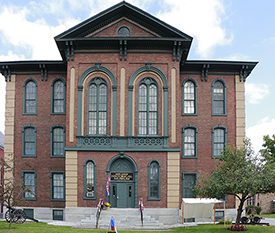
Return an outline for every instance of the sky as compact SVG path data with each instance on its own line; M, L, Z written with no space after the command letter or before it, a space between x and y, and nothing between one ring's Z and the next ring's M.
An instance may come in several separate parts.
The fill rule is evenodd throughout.
M275 0L269 0L191 0L126 0L130 3L144 10L193 37L193 42L188 59L213 60L258 61L259 63L248 78L246 82L246 134L251 140L256 153L263 145L263 135L270 135L275 134L275 90L275 74L274 70L275 62L275 32L274 28L275 22ZM0 61L33 60L42 60L61 59L60 55L53 38L64 31L103 10L121 1L118 0L45 0L34 1L26 0L0 0ZM4 132L5 79L0 73L0 131Z

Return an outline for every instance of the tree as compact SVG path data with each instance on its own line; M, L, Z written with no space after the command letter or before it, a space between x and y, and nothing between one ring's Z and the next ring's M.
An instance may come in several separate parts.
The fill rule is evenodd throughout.
M8 211L6 213L7 219L9 219L9 227L11 227L11 223L12 224L15 217L17 221L21 220L19 215L17 216L11 216L10 214L10 210L13 206L20 205L20 204L22 200L22 196L24 192L32 192L21 184L17 184L14 180L13 174L14 176L13 160L11 159L7 159L6 157L6 160L2 159L0 159L0 167L2 167L4 171L4 176L3 181L4 185L0 184L0 204L2 204L7 207L8 207ZM13 213L18 213L22 213L22 210L16 210L18 211Z
M269 135L265 135L263 138L264 142L262 146L265 148L260 151L261 154L268 162L275 163L275 134L270 137Z
M239 204L237 211L236 224L239 224L245 201L251 197L259 193L267 193L274 190L275 175L271 168L256 157L252 151L250 143L246 143L246 146L240 149L232 148L226 148L223 152L217 167L209 177L204 176L200 179L195 189L197 194L203 197L216 198L220 199L226 195L233 195L239 200Z

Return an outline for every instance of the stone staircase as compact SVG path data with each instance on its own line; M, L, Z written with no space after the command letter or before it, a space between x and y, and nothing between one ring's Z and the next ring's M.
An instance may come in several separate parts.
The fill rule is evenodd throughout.
M144 209L144 219L142 227L140 213L137 208L129 208L125 209L117 208L110 208L110 209L102 211L99 221L99 229L108 229L110 226L110 220L112 215L115 219L117 229L163 229L168 228L172 225L178 224L178 212L176 209L158 208ZM76 227L85 228L95 228L96 220L96 211L94 213L82 220Z

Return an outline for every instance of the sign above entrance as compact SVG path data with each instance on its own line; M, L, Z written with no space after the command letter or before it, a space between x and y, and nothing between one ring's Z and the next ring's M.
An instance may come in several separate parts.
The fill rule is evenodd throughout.
M111 173L111 180L114 181L133 181L133 173L128 173L118 172L114 172L116 173Z

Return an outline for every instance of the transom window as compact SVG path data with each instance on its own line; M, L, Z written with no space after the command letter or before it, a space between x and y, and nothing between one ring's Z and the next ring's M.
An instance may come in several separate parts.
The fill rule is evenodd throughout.
M64 199L65 197L65 189L64 174L59 172L60 173L52 173L52 198L55 199Z
M23 137L23 155L28 156L35 156L36 152L36 131L34 127L26 127L24 128Z
M65 139L64 128L62 127L54 127L52 133L52 155L55 156L63 156L64 154L64 147Z
M107 134L107 85L105 81L101 78L96 78L91 81L91 82L89 86L88 97L88 134L93 135L103 135Z
M213 157L220 157L225 147L226 139L225 137L226 131L224 128L215 128L213 132Z
M64 113L65 111L65 85L63 81L59 80L58 80L54 82L53 87L53 113Z
M190 81L186 81L183 86L183 113L186 114L195 114L196 112L196 87L194 83L195 82L188 80Z
M213 101L213 108L212 106L213 114L216 115L221 115L225 114L225 88L223 82L219 81L216 81L213 85L212 95Z
M90 161L89 160L86 164L85 169L85 195L87 198L91 198L95 197L95 166L94 162Z
M36 83L33 81L28 81L25 86L25 105L24 112L28 114L35 114L36 112L36 107L37 103L36 102L37 90Z
M184 174L183 177L183 197L186 198L194 198L195 196L194 192L194 188L196 184L196 175L195 173L192 173L188 174Z
M185 128L183 131L183 156L186 157L196 157L196 129L194 128Z
M35 172L24 172L23 175L23 185L24 191L23 195L25 199L35 199L36 194L35 179Z
M160 197L160 175L159 166L158 162L154 161L152 162L151 163L149 169L149 199L159 199Z
M156 81L150 78L144 78L140 83L139 87L138 106L138 134L141 135L157 135L158 107L158 91Z

